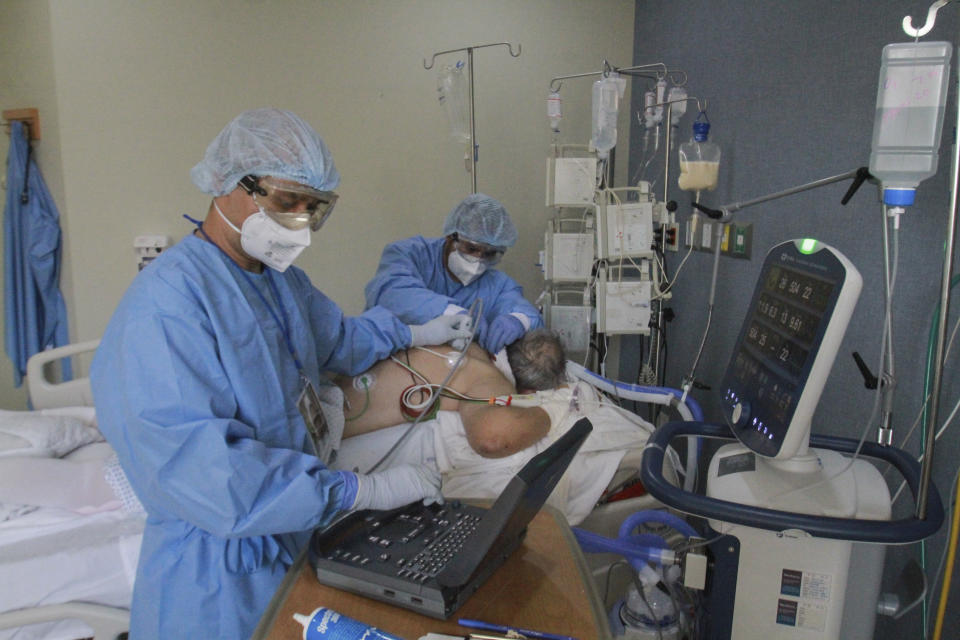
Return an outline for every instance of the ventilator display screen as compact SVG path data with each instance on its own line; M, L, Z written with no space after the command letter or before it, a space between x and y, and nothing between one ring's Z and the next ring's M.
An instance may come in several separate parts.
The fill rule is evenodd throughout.
M776 456L793 420L795 412L837 301L838 290L844 281L846 269L831 251L823 250L810 255L799 251L794 242L777 246L767 257L724 380L724 409L737 437L756 452L770 456Z

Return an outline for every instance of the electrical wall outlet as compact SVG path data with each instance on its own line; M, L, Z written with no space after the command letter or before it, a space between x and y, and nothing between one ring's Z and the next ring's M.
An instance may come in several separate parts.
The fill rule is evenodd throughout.
M741 259L750 259L752 252L752 224L727 223L724 227L720 243L721 255ZM694 250L712 253L714 249L713 245L716 239L714 235L716 222L701 220L697 229L693 231L690 221L686 221L685 240L686 246L692 246Z
M676 252L679 251L680 238L679 225L675 222L664 224L663 226L664 240L664 245L667 250Z

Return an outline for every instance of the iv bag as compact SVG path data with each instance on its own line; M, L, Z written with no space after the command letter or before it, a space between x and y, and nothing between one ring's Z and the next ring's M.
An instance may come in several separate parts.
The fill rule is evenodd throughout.
M462 61L457 61L455 65L443 65L439 68L437 85L438 99L445 113L452 136L459 142L468 143L470 139L468 92L466 73L466 64Z
M592 94L592 105L593 123L591 144L596 150L599 158L604 159L608 157L610 149L616 144L617 136L617 124L619 100L624 94L627 80L615 72L594 82Z
M559 132L559 123L562 118L561 107L561 99L559 93L555 91L551 91L548 95L547 102L547 114L551 130L555 132Z
M678 179L678 185L680 189L689 191L712 190L716 188L718 182L721 151L718 145L708 140L710 125L705 112L701 111L693 125L694 136L687 142L680 145L679 153L680 175Z

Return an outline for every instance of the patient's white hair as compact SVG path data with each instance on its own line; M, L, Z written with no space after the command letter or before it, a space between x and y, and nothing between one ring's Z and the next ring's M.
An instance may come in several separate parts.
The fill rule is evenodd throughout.
M559 336L550 330L540 328L531 331L507 347L507 357L519 391L534 391L554 389L565 383L566 356Z

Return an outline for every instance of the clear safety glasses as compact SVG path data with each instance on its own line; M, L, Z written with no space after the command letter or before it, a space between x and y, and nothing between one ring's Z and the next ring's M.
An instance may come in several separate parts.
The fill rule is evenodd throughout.
M320 229L332 211L339 197L335 192L317 190L291 181L270 177L259 177L250 191L255 201L267 215L286 228L298 230L308 227L313 231Z
M454 245L458 252L467 257L476 260L482 260L489 265L494 265L498 263L504 254L503 250L484 244L475 242L457 237L455 236Z

